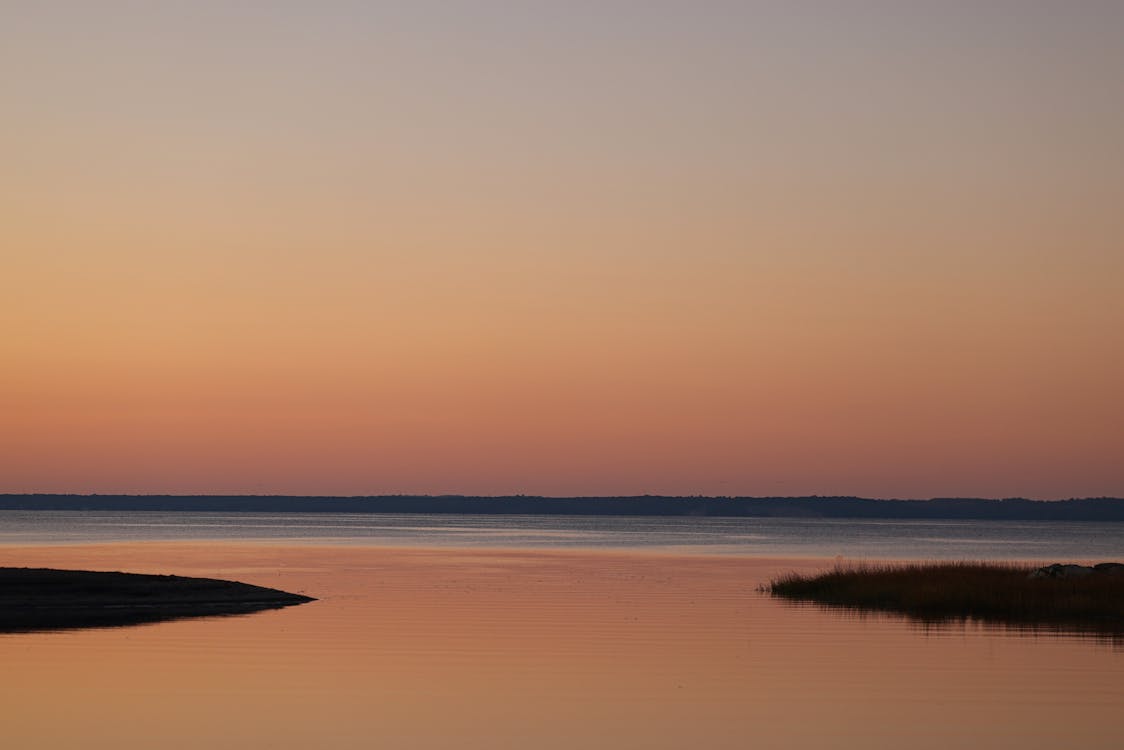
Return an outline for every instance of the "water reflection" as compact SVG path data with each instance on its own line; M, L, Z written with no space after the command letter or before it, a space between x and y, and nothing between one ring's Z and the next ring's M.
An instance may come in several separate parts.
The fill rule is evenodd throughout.
M916 632L926 635L943 636L954 636L960 634L1001 634L1026 637L1059 637L1090 641L1124 653L1124 624L1112 622L1060 623L1046 623L1005 622L966 617L945 617L941 618L925 617L904 613L846 605L807 602L776 598L778 606L801 610L812 610L831 616L863 623L888 620L904 623Z
M181 621L133 629L0 636L5 741L13 747L164 748L495 748L816 748L1117 747L1124 713L1124 655L1100 642L967 627L925 630L889 617L862 618L780 604L755 589L783 570L823 570L831 560L778 560L555 550L420 549L163 543L42 548L0 548L0 563L175 573L226 578L317 596L316 603L239 618Z

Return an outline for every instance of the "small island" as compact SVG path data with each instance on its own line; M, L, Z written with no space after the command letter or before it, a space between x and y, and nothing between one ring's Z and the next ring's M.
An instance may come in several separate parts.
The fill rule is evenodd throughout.
M777 597L863 611L889 611L927 622L975 620L1021 626L1042 626L1124 634L1124 563L1104 563L1093 566L1055 564L1043 567L995 563L953 562L918 564L864 564L841 566L816 576L793 573L774 579L761 589Z
M202 616L242 614L314 601L311 597L233 581L165 575L25 568L0 568L0 632L14 632L128 625Z

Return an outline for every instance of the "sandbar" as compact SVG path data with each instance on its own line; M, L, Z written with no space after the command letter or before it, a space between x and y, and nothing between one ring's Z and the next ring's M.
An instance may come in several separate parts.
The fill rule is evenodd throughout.
M6 567L0 569L0 632L13 632L129 625L192 617L242 614L314 601L313 597L227 580L166 575Z

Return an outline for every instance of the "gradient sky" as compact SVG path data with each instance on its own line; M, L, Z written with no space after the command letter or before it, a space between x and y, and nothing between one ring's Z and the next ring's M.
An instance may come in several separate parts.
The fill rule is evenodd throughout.
M0 3L0 491L581 494L855 494L879 497L1124 495L1124 8L1114 2L509 2L8 2Z

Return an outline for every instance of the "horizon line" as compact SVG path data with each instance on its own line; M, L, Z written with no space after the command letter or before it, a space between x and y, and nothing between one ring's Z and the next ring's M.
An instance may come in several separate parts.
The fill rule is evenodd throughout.
M920 497L869 497L857 495L751 495L661 494L657 493L623 494L554 495L517 493L501 494L443 493L320 494L286 493L158 492L0 492L0 497L121 497L144 498L148 497L173 498L289 498L312 499L376 499L383 498L406 499L426 499L457 498L494 500L513 499L575 500L660 499L671 500L858 500L876 502L924 502L958 500L986 501L995 502L1015 501L1048 503L1095 500L1124 500L1124 497L1111 495L1058 497L1045 499L1020 496L993 497L968 495Z

